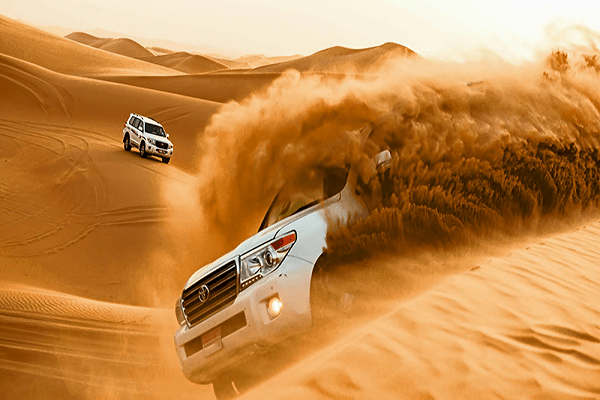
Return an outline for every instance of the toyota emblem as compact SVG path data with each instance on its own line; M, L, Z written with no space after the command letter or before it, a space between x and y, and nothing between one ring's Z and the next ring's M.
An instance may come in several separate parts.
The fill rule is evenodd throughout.
M210 293L207 285L202 285L199 291L198 297L201 304L205 303L209 298Z

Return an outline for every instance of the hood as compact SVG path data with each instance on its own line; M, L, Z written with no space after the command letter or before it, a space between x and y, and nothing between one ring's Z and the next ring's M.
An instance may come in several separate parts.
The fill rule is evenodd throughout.
M279 232L283 230L288 225L307 215L327 206L332 200L337 201L340 195L328 200L324 203L316 205L295 215L289 217L270 226L247 239L240 244L233 250L220 257L220 258L206 265L195 272L186 283L185 288L187 288L212 271L230 260L238 257L267 242L275 238Z
M172 145L172 143L168 138L161 136L148 133L145 134L154 140L162 142L165 142L171 145Z

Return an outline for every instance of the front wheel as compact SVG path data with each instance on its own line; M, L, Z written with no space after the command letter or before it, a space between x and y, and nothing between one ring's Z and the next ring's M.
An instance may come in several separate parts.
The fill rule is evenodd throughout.
M124 150L126 151L130 151L132 147L130 141L129 135L127 134L124 139L123 141L124 145Z
M214 381L213 382L213 390L217 399L218 400L227 400L236 399L249 390L258 382L258 377L243 370L235 369L224 374Z
M326 255L323 255L317 262L313 270L313 275L311 281L311 292L310 296L313 325L322 325L350 316L351 312L356 311L355 296L358 294L355 285L346 281L344 272L327 263Z
M163 157L162 160L163 163L168 164L170 160L171 159L167 157Z
M217 400L229 400L234 399L239 396L235 389L233 385L233 380L222 377L213 382L213 389L215 396Z
M145 148L145 144L143 141L140 146L140 150L139 150L141 158L146 158L147 156L147 154Z

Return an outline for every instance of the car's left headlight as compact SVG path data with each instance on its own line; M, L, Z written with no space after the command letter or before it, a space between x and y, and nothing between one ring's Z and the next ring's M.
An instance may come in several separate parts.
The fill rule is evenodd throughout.
M186 321L182 306L182 299L180 298L176 300L175 312L176 318L180 326L185 324L187 322Z
M151 144L156 145L156 140L148 138L148 140Z
M240 281L241 286L239 290L243 290L273 271L280 265L296 241L296 233L293 231L260 246L241 256Z

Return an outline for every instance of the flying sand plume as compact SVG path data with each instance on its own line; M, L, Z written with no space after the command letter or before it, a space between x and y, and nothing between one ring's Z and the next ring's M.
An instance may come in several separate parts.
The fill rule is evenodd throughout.
M212 120L200 145L206 155L201 162L201 189L204 211L234 242L243 239L255 229L269 202L282 184L310 166L352 163L367 157L354 130L375 119L372 140L382 149L390 149L393 160L393 173L389 180L385 198L379 198L372 216L344 227L331 226L328 239L329 252L348 260L386 249L401 250L416 244L447 245L492 232L512 234L522 229L535 229L536 221L551 216L563 216L597 208L599 203L600 83L593 54L556 52L544 60L526 65L444 64L417 59L395 61L374 75L345 76L285 74L265 92L239 103L229 103ZM483 82L467 86L468 78L481 78L482 71L486 74ZM380 191L378 180L372 180L373 191Z

